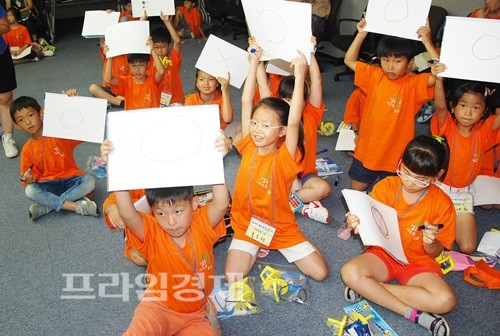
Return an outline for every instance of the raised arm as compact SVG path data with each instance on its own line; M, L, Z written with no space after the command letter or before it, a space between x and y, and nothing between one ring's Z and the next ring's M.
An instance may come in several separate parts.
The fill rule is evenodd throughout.
M439 60L440 56L439 53L432 40L431 32L431 28L429 22L429 18L427 18L425 26L421 27L417 30L417 36L421 39L424 46L429 55L432 60ZM433 87L436 83L436 79L431 75L428 80L428 87Z
M165 70L162 63L157 54L154 50L153 42L151 37L148 37L147 44L150 48L150 52L155 66L156 71L154 75L154 78L156 83L160 83L162 81L164 74Z
M287 126L285 143L292 158L295 158L295 156L297 149L299 134L299 130L301 122L303 107L303 99L305 80L305 76L307 69L307 60L305 56L302 52L298 51L300 56L292 60L291 65L295 79L293 93L290 105L290 109Z
M445 122L447 117L448 112L445 93L443 76L441 78L438 74L442 72L446 69L445 65L441 63L431 65L431 72L435 82L434 91L435 91L434 96L434 100L436 109L435 112L438 122L438 127L440 131Z
M173 18L169 16L165 16L161 11L160 16L160 17L171 36L173 45L173 49L175 50L177 54L181 54L181 39L177 33L172 23Z
M231 123L234 119L234 108L232 104L229 86L230 78L230 74L228 71L228 78L221 77L217 77L217 81L219 82L221 86L222 98L223 102L222 103L222 119L227 123Z
M255 40L251 37L249 40L249 44L248 51L250 58L250 64L247 77L245 81L241 99L242 105L242 117L241 121L242 127L242 138L246 137L249 133L249 121L251 118L251 114L253 107L253 101L255 92L256 84L256 77L261 55L262 55L262 50Z
M118 211L118 213L122 219L126 227L142 242L144 241L144 225L143 220L141 215L135 208L129 191L115 191L116 200L116 204Z
M106 60L106 65L103 78L104 82L111 84L113 86L118 86L119 82L118 78L112 75L112 68L113 58L111 57L107 57ZM106 55L109 50L109 48L106 44L104 47L104 52Z
M344 58L344 62L351 70L355 71L357 62L359 57L359 53L363 42L367 36L367 32L363 30L366 25L366 21L364 17L357 23L357 33L352 43L346 53Z
M269 80L265 67L264 62L260 62L257 71L257 79L256 77L259 93L260 99L266 98L271 96L271 90L269 84Z
M314 52L311 52L310 56L309 73L310 80L311 86L310 85L309 95L308 99L311 104L316 107L320 107L322 103L323 99L323 94L322 79L320 70L319 65L315 57ZM313 46L316 47L316 39L313 35L312 40Z

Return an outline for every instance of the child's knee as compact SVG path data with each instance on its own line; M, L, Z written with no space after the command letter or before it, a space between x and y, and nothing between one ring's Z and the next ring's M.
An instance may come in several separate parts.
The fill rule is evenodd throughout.
M345 284L350 284L359 280L360 278L361 277L357 267L353 264L349 262L342 266L340 273L342 279Z
M329 275L329 270L327 266L326 265L319 267L311 274L308 275L316 281L324 281Z
M444 314L449 312L456 306L457 302L457 300L455 294L450 290L448 291L442 292L438 295L434 296L433 300L435 304L436 309L436 313L440 314Z

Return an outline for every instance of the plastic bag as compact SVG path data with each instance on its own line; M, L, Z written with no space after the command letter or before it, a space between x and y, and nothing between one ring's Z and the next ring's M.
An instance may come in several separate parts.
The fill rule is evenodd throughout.
M246 277L241 281L237 281L230 284L226 283L215 287L211 293L210 298L217 310L219 319L223 319L235 316L249 315L261 312L262 308L257 304L254 286L255 281L253 277Z
M259 263L260 277L262 281L261 288L261 292L264 296L268 296L272 298L277 302L295 302L305 304L308 298L308 289L306 276L301 272L295 266L274 264Z
M100 157L96 156L90 156L88 160L87 161L87 172L93 175L98 179L104 179L107 177L106 168L106 164Z

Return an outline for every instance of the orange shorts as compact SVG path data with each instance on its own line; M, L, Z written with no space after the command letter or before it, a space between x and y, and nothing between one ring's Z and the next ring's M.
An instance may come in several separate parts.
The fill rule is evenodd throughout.
M133 318L128 328L123 335L179 335L200 336L220 334L214 330L208 316L207 309L203 308L198 311L189 313L181 313L173 310L165 306L164 302L157 300L145 300L143 299L136 308Z
M386 283L395 279L402 285L406 285L410 279L419 274L424 273L433 273L437 275L442 278L445 278L438 264L434 265L426 264L414 264L402 265L393 257L383 249L379 247L375 246L370 246L362 253L371 253L375 255L381 259L387 267L388 271L388 280L387 278Z

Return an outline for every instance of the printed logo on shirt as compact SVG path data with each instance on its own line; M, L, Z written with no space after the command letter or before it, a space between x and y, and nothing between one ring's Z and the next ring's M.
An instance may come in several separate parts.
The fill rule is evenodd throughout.
M413 240L420 240L420 238L421 238L419 234L417 234L419 226L420 226L420 222L416 222L416 223L407 228L406 229L408 233L412 236Z
M472 161L473 163L477 163L481 161L482 159L482 154L480 149L478 149L476 153L473 156Z
M152 96L151 92L147 92L145 95L144 100L150 102L152 102Z
M398 113L400 113L402 102L402 100L400 96L394 95L395 96L391 97L387 103L393 110L393 112Z
M63 158L65 157L65 153L57 146L58 147L54 147L54 154L57 155L61 156Z
M210 257L209 253L206 252L202 255L201 260L201 261L198 268L198 272L202 272L206 270L211 270L213 267L213 263Z
M267 194L271 195L271 181L269 173L265 173L267 174L263 177L261 179L258 183L258 185L267 190Z

